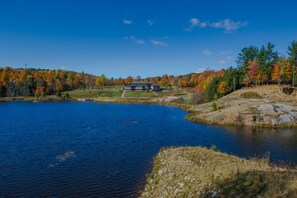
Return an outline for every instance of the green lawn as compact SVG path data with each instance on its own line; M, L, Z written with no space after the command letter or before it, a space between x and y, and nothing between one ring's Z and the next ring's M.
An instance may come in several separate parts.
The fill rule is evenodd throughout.
M153 92L143 91L128 91L125 93L125 97L137 97L135 98L140 97L157 97Z
M110 98L117 97L121 97L123 88L123 86L104 86L104 87L96 89L78 89L70 91L66 91L61 94L64 95L67 93L69 94L71 98L86 98L107 97L112 97ZM127 91L125 94L125 98L147 98L164 97L169 95L173 92L156 92L157 96L152 92L144 91ZM173 93L175 95L184 95L185 91L181 89L179 90L174 90Z
M62 93L63 95L67 93L69 94L71 98L87 98L104 97L121 97L122 92L119 90L118 90L115 88L109 89L105 88L103 89L78 89L70 91L67 91Z

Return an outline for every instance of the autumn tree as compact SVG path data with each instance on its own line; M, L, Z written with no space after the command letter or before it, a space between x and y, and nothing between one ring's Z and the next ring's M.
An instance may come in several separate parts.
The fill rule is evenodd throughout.
M161 78L161 79L159 83L161 86L164 86L168 84L169 80L169 78L167 74L164 74Z
M225 95L227 92L228 87L226 86L228 86L227 82L223 81L221 81L218 86L218 93L222 94L220 95Z
M238 55L236 62L239 69L238 78L239 79L239 83L243 85L244 83L244 79L248 77L249 67L250 63L255 60L256 60L257 57L259 52L258 48L254 46L250 46L242 49Z
M104 86L106 82L106 77L103 75L99 76L96 78L96 86L99 87Z
M292 66L290 62L289 61L285 61L283 67L282 78L285 83L289 83L292 82L293 73L292 70Z
M259 70L257 62L255 60L251 62L249 66L249 70L248 75L245 80L246 85L249 85L251 83L257 85L257 81L258 81L257 77L259 76Z
M280 84L281 82L281 70L279 62L278 62L274 64L273 69L271 75L271 79L273 83L277 83Z

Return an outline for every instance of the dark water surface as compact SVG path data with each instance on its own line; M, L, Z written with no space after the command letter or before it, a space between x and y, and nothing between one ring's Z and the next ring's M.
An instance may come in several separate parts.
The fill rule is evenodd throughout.
M231 128L227 129L192 123L183 119L186 113L179 109L172 107L145 105L126 105L86 103L81 102L49 103L16 102L0 103L0 197L135 197L144 186L146 175L150 170L153 156L164 146L196 146L200 145L209 147L214 143L221 151L245 157L261 156L270 151L270 158L274 163L283 160L297 163L297 133L296 129L276 130L254 130L246 128Z

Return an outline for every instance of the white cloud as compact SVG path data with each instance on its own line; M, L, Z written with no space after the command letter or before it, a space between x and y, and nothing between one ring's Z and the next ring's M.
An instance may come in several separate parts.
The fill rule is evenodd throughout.
M221 61L218 61L218 64L222 65L226 63L227 62L223 60L219 60Z
M211 56L212 54L212 52L207 49L203 49L202 52L203 55L206 56Z
M189 21L190 25L190 27L186 28L185 31L191 31L194 27L198 26L200 22L199 19L195 18L191 18Z
M132 24L132 20L124 19L123 22L125 25L129 25Z
M230 56L227 56L226 59L228 60L230 60L234 57Z
M200 27L203 28L207 27L207 22L202 22L201 24L200 22Z
M154 24L154 21L150 20L148 20L147 23L151 26L155 25Z
M201 73L209 69L210 68L198 68L196 72L197 73Z
M197 26L200 22L199 19L195 18L191 18L193 19L190 19L191 26L193 27Z
M236 30L242 27L244 27L248 25L248 22L234 21L227 19L215 22L203 21L198 20L200 19L195 18L191 18L189 21L190 25L191 26L185 29L186 31L190 31L194 28L197 27L204 28L209 27L217 29L224 29L226 33L227 32L231 32Z
M229 19L224 19L226 20L222 20L218 22L210 23L209 26L217 29L225 29L226 32L230 32L238 29L247 25L248 24L247 22L233 21Z
M126 40L132 41L138 44L138 45L142 45L146 42L143 40L135 38L137 37L131 36L127 36L123 38Z
M221 52L222 55L232 55L233 53L231 49L228 50L224 51Z
M168 44L162 41L152 40L151 39L151 43L155 46L164 47L168 46Z
M127 36L123 38L126 40L133 40L137 39L133 36Z
M146 42L143 40L136 40L136 43L140 45L142 45Z

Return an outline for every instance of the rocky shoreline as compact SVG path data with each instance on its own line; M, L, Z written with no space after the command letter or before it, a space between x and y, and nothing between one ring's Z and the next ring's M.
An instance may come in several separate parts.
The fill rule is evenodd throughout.
M287 127L297 127L297 97L295 92L291 95L287 95L280 90L279 86L262 86L251 88L241 89L213 102L189 107L188 111L191 112L187 117L187 119L192 121L197 122L215 125L230 125L239 126L264 127L282 128ZM213 109L213 104L216 103L217 109Z

